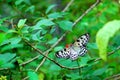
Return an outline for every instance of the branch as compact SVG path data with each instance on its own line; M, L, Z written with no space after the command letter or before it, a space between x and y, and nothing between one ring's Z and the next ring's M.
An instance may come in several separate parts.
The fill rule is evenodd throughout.
M43 56L45 57L60 67L63 68L71 70L73 70L85 67L86 66L88 65L74 67L67 67L60 64L53 59L49 58L46 54L45 56L45 53L48 53L49 49L45 52L43 53L42 54L40 50L36 48L32 45L28 43L27 42L28 45L32 47L32 48ZM108 53L108 56L114 53L120 49L120 47L119 45L116 49ZM99 59L94 60L94 62L97 61L101 60L101 58L97 58Z

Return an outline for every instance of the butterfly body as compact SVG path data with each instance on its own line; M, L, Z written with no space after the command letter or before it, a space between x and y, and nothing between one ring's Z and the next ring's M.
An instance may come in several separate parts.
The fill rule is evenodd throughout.
M61 58L67 58L68 60L68 58L72 60L76 60L79 56L84 56L87 51L86 47L86 43L87 44L89 39L89 35L87 34L85 34L83 35L75 41L72 45L68 46L66 47L68 48L63 48L65 49L61 50L56 53L56 57Z

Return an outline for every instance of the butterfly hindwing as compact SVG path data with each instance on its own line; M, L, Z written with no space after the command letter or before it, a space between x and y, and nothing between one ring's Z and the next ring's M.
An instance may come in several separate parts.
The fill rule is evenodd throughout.
M79 56L84 56L87 52L87 51L86 47L82 47L80 53L79 51Z
M61 50L56 53L56 57L61 58L69 58L70 54L70 49L69 48L65 48Z

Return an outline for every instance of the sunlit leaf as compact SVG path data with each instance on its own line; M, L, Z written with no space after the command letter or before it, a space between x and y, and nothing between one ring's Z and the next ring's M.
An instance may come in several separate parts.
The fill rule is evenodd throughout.
M107 46L109 41L111 37L113 37L118 30L120 30L120 20L113 20L115 21L111 21L104 25L103 28L101 28L98 32L96 36L96 42L99 49L99 54L102 59L106 61L107 53L106 54L107 50Z
M17 25L19 27L17 28L22 28L24 26L27 19L20 19Z

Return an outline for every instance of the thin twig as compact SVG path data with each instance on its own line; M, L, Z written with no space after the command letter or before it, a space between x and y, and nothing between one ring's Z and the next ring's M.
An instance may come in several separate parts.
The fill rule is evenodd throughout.
M27 64L39 58L40 56L40 54L31 59L27 61L20 64L20 66L22 66Z
M83 17L87 14L96 6L101 2L101 0L97 0L97 1L84 12L73 24L74 27Z
M120 47L119 45L116 49L108 53L107 56L110 56L111 55L120 49ZM100 58L98 58L93 61L95 62L103 59Z
M117 75L114 75L105 79L106 80L120 80L120 74L115 74Z
M46 59L46 57L44 57L42 61L40 63L35 70L36 73L41 66L42 66Z
M26 77L21 80L25 80L29 78L29 76L26 76Z
M67 5L62 11L63 12L67 11L71 4L72 4L74 0L71 0Z

